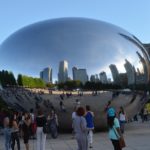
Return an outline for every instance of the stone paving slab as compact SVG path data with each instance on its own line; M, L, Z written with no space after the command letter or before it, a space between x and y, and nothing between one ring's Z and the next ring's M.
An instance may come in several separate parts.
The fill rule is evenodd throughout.
M125 135L124 135L127 146L124 150L150 150L150 122L143 123L139 122L134 122L127 125L126 126L126 130ZM56 139L52 139L49 134L46 143L46 150L77 150L77 144L75 139L72 139L72 135L70 134L60 134L58 138ZM101 132L97 133L94 133L94 139L93 148L90 150L113 150L112 144L108 138L108 136L107 132ZM30 140L30 150L36 150L36 140ZM0 150L4 150L4 139L2 135L0 137ZM21 150L25 150L22 138L21 141Z

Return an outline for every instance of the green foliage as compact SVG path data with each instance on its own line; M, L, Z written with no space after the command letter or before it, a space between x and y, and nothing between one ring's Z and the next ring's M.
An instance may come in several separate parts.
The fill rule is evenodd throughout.
M48 83L47 82L46 87L50 88L54 88L56 85L52 83Z
M23 86L22 80L22 76L23 75L19 74L17 80L18 85Z
M38 78L35 78L24 75L19 74L17 79L18 83L18 85L31 88L44 88L45 87L45 83L42 79Z
M100 90L115 89L121 89L121 86L116 85L112 84L103 84L100 82L95 82L97 83L93 82L89 82L91 81L86 82L83 86L82 83L79 81L68 81L64 83L59 83L58 86L59 89L70 90L76 89L79 88L86 90Z
M88 83L87 81L83 88L86 90L101 90L114 89L121 89L121 87L117 85L111 84L104 84L100 82L95 82L97 83L93 82L88 81Z
M71 81L67 81L64 83L59 83L58 86L59 89L70 90L77 89L78 88L82 88L82 86L83 86L81 82L77 80L73 80Z
M12 72L7 71L3 70L1 71L0 72L0 81L3 87L8 86L12 86L16 85L16 80Z

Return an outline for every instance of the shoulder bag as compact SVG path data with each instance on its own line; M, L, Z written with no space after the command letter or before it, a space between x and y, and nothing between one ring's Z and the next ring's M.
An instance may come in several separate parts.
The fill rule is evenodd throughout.
M126 146L126 145L123 135L121 136L119 136L118 131L113 127L114 132L116 135L119 141L120 147L121 148L127 147Z

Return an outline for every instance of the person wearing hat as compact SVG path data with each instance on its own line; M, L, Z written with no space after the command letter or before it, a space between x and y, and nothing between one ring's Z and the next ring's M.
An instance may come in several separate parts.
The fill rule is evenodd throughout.
M122 150L122 148L121 148L119 143L119 139L122 135L121 136L120 126L118 118L116 118L116 116L115 109L111 107L111 108L108 109L107 114L107 122L109 130L109 138L111 141L113 145L114 149L115 150Z

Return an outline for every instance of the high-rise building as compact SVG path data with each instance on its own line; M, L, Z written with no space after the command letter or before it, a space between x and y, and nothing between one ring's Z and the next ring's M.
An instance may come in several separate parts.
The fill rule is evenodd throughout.
M146 61L141 55L138 51L136 52L139 58L142 65L142 70L143 68L141 75L143 77L139 77L136 79L140 79L140 80L144 82L142 83L148 83L148 71ZM141 71L141 70L140 69L140 71ZM138 84L138 81L137 82Z
M111 84L111 78L108 78L107 80L108 84Z
M100 82L100 78L99 78L98 74L94 74L96 75L91 75L90 80L92 82L96 82L94 83Z
M40 72L40 78L43 79L46 83L50 83L48 82L52 83L52 69L49 67L48 67L44 69Z
M126 87L128 84L127 73L120 73L119 76L120 80L120 84L122 87Z
M136 74L134 66L132 66L132 65L126 58L125 60L126 64L125 62L124 66L127 74L128 84L129 85L135 84L136 78Z
M95 80L96 84L98 82L100 82L99 75L97 74L95 74Z
M61 83L63 83L67 81L68 79L68 62L65 60L61 61L60 60L59 67L58 78L58 82Z
M120 84L119 73L117 68L116 65L112 64L109 66L109 67L111 71L113 79L113 83L119 85Z
M86 70L87 69L78 69L75 67L73 67L72 70L73 76L73 80L78 80L82 82L82 84L85 84L88 80L88 76Z
M91 75L90 80L92 82L96 82L96 78L95 75Z
M147 51L149 55L150 58L150 43L148 44L143 44L143 45Z
M98 75L100 76L100 81L105 84L107 84L108 83L107 78L106 72L102 72Z

